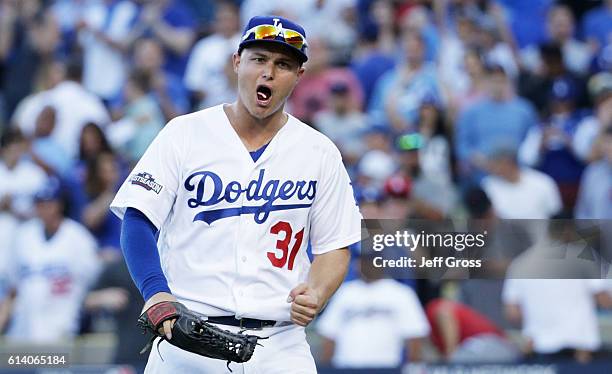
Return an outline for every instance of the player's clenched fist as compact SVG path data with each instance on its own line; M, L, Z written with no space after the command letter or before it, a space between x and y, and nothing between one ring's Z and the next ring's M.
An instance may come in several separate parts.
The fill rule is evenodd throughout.
M301 326L307 326L314 319L321 309L321 299L316 291L306 283L302 283L293 289L290 293L287 302L291 302L291 313L290 311L291 321Z

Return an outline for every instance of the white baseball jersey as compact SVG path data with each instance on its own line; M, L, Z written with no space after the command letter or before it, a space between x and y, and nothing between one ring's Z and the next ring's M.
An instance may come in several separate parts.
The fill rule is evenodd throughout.
M341 161L340 153L329 139L292 116L274 137L258 160L254 161L230 123L223 109L223 104L173 119L158 135L122 186L111 205L112 211L122 218L128 206L141 210L160 231L158 246L162 268L173 294L190 308L210 316L226 315L275 320L290 320L290 305L286 300L291 289L306 280L310 264L306 251L310 241L313 254L320 254L347 246L360 240L360 214L354 198L348 175Z
M575 348L589 350L597 350L601 344L601 339L597 316L597 308L594 295L605 290L605 281L600 279L506 279L502 295L503 303L520 305L522 313L522 333L533 341L534 351L538 353L553 353L565 348Z
M12 196L12 209L21 214L28 216L32 214L33 208L33 196L44 187L47 181L47 176L41 168L32 162L25 158L21 158L17 164L13 169L8 169L5 163L0 160L0 200L7 195Z
M369 283L359 279L344 284L321 316L316 326L318 333L336 342L332 362L335 367L380 367L399 367L401 363L406 340L428 336L430 327L422 307L415 293L411 288L391 279L381 279Z
M69 219L64 219L57 232L49 240L45 239L43 223L39 220L34 219L25 223L18 229L13 254L10 260L11 282L17 291L14 311L8 335L11 339L27 341L33 343L51 342L63 338L72 336L77 332L79 323L79 314L86 292L98 273L100 266L96 252L96 242L90 233L80 224Z

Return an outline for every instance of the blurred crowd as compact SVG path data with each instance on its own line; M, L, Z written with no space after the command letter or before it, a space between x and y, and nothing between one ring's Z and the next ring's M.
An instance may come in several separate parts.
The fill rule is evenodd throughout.
M94 331L117 331L119 342L115 362L138 362L142 339L133 324L143 301L132 285L120 251L120 222L107 208L119 186L164 124L177 115L235 100L237 81L231 63L245 21L256 14L279 14L295 20L307 30L309 62L286 107L291 114L327 135L340 148L364 218L445 220L459 217L521 219L577 218L582 219L612 219L612 1L505 0L0 0L0 332L17 341L46 342ZM609 285L599 281L465 281L453 299L445 298L442 285L431 282L398 282L380 279L376 274L363 274L342 287L316 328L323 339L320 361L343 367L390 366L421 358L418 340L429 336L442 359L467 360L486 357L512 361L526 352L587 362L602 347L596 322L597 306L610 307ZM521 348L510 343L504 334L511 320L529 342ZM54 320L52 329L41 311Z

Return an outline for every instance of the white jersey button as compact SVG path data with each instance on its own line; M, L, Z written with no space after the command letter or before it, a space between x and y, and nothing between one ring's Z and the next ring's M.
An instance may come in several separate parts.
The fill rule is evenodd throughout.
M242 262L246 262L247 261L247 257L246 256L242 256Z

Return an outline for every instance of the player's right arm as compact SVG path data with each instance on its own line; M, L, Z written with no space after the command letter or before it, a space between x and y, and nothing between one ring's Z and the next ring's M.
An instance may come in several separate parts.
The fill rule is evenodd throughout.
M166 278L162 270L160 257L155 236L172 210L180 184L179 177L187 149L185 122L177 118L169 122L160 132L148 148L120 189L111 204L111 211L123 220L121 234L121 245L128 268L135 284L145 300L145 309L158 302L165 301L177 301L172 295ZM170 327L163 332L170 338Z
M145 300L143 312L159 302L168 301L177 301L170 291L167 280L161 268L159 255L156 244L155 236L157 229L143 213L134 208L127 208L122 225L121 238L121 245L127 265L133 280ZM163 333L170 339L174 319L163 322Z

